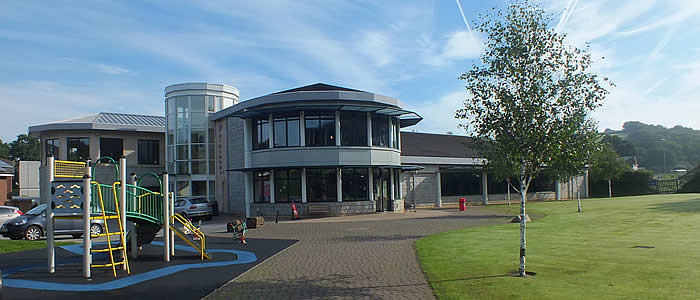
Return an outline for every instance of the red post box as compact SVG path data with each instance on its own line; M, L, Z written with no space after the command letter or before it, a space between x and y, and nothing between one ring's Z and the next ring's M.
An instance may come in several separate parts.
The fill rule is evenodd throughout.
M459 201L459 207L460 211L465 211L466 209L466 202L465 198L460 198Z

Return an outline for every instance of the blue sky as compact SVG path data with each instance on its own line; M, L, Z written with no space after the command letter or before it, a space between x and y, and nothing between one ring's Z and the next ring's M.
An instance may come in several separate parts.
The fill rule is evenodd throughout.
M483 38L477 34L470 35L456 1L333 1L280 1L65 1L1 1L0 9L0 103L4 109L0 137L3 141L11 141L30 126L104 111L129 113L162 114L163 88L173 83L206 81L231 85L240 89L242 100L278 91L317 82L339 85L399 98L408 108L416 111L426 119L415 127L415 131L463 133L452 115L466 97L463 83L456 78L478 59ZM595 115L601 130L607 128L619 129L625 121L634 120L667 126L681 125L700 129L700 17L700 1L607 0L541 0L540 4L556 17L551 23L568 34L568 42L581 48L590 41L590 51L596 58L595 71L612 79L616 84L603 107ZM505 7L506 1L462 1L462 7L469 24L490 7Z

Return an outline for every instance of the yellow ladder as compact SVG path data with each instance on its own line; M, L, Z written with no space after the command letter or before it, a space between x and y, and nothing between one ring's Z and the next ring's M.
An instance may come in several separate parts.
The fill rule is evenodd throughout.
M99 196L101 216L90 217L91 220L98 219L102 219L104 222L104 233L97 235L90 235L91 238L102 237L107 237L107 248L101 249L91 249L91 253L108 252L111 263L107 264L91 264L91 267L112 267L114 277L116 277L116 270L115 266L125 265L127 273L130 274L130 273L126 251L126 243L124 233L124 229L120 218L121 214L119 210L119 204L116 189L116 187L120 182L115 182L112 187L113 189L116 215L106 215L105 212L100 184L95 181L91 182L97 186L97 191ZM119 231L115 232L110 232L107 220L111 220L116 219L119 226ZM119 235L120 246L113 248L109 237ZM115 262L113 251L117 251L122 250L122 261Z

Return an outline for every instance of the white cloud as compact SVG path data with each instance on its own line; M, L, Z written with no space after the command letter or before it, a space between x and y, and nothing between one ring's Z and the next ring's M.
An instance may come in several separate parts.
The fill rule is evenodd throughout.
M360 51L364 53L369 57L373 59L375 63L379 66L383 66L390 63L392 59L391 49L389 45L389 40L386 33L378 32L367 32L359 43Z
M451 62L478 57L481 53L483 48L482 43L476 34L474 34L467 31L456 31L449 35L444 47L435 53L428 53L424 58L424 62L429 65L436 66L443 66ZM425 43L431 43L428 39Z
M409 106L409 109L413 110L424 118L419 124L407 130L415 130L420 132L443 133L450 131L456 134L465 134L464 129L458 127L460 123L465 123L466 120L457 119L454 117L457 110L462 108L467 95L467 91L462 89L450 92L442 96L436 101L425 102L421 104Z
M123 74L128 72L128 70L124 68L117 66L104 64L100 63L101 64L97 64L97 69L101 72L106 74L115 75Z
M17 134L27 132L29 126L68 119L97 113L102 111L111 112L137 113L162 115L162 90L159 86L148 90L142 90L132 86L128 89L107 85L95 86L90 84L80 85L68 85L52 81L20 81L16 82L3 82L0 86L0 94L7 110L3 117L3 124L0 128L0 138L4 141L14 140Z

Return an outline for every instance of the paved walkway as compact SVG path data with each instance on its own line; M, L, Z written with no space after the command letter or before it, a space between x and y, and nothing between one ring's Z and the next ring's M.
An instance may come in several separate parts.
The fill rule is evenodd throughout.
M467 227L505 223L511 219L480 207L471 207L466 216L455 209L443 210L427 209L404 213L394 213L315 219L266 224L261 229L251 230L249 238L298 239L297 243L208 295L205 299L386 299L434 299L432 291L420 268L415 252L414 244L418 238L437 233ZM219 224L204 230L211 232L222 232ZM224 233L208 233L215 237Z

